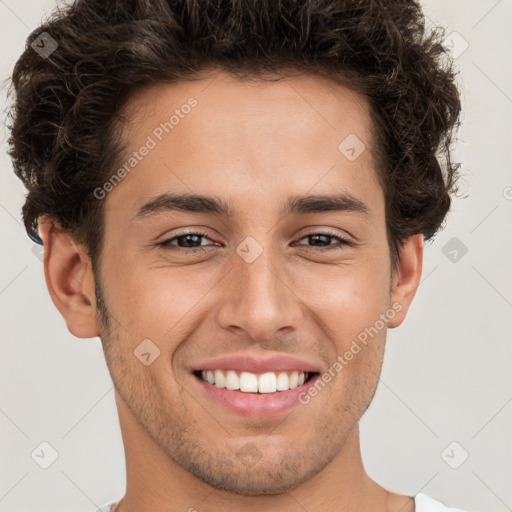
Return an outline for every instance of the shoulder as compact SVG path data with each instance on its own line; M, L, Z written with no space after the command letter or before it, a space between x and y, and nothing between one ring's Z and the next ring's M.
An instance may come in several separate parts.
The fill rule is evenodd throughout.
M450 508L446 506L440 502L424 494L420 493L415 496L416 512L466 512L462 510L457 508Z

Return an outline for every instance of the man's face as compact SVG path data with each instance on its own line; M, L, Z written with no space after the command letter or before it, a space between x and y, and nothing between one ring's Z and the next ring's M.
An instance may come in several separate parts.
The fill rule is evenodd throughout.
M390 307L390 257L386 234L384 196L376 174L368 106L362 97L341 86L310 75L271 82L259 81L243 82L221 73L197 81L155 86L132 98L131 122L125 133L133 152L146 145L151 148L104 200L105 204L105 236L100 273L102 294L107 308L111 329L102 333L107 361L118 394L121 421L139 435L148 435L172 462L215 487L243 494L279 493L292 488L317 474L338 454L374 395L382 362L386 330L380 327L348 362L344 356L365 329L374 327ZM202 380L197 371L206 368L239 371L246 369L241 362L210 362L235 355L264 361L256 374L265 373L265 361L277 354L297 358L297 364L274 360L275 376L308 366L317 380L330 369L335 376L307 401L306 394L315 379L291 390L257 394L220 388ZM199 195L212 197L229 206L232 215L171 209L162 194ZM342 209L322 211L308 204L284 213L290 199L314 195L352 198ZM180 111L167 133L159 124L167 122L176 109ZM198 102L191 108L182 108L192 96ZM345 361L341 370L334 364L339 356Z

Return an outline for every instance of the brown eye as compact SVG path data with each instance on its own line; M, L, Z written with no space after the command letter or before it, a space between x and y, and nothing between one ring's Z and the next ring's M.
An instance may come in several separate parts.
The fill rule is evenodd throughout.
M159 246L169 250L183 251L191 253L198 252L204 252L209 249L206 245L201 244L203 238L210 240L207 233L199 232L190 232L188 233L179 234L171 238L165 240L157 244Z
M350 245L349 241L337 235L330 233L311 233L301 238L300 240L308 239L308 241L313 245L309 246L314 249L318 248L321 250L331 250L342 249L346 245ZM335 245L330 244L333 238L338 243Z
M201 245L201 238L206 238L202 235L198 234L184 234L186 235L181 235L168 240L165 244L170 246L172 242L176 240L178 242L177 246L181 247L191 248L186 244L197 244L199 241L199 245Z

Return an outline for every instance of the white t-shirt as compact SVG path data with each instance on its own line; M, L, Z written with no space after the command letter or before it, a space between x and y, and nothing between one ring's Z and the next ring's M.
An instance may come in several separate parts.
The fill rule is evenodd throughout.
M456 508L449 508L440 502L424 494L420 493L415 496L415 512L464 512L463 510ZM112 503L99 509L97 512L110 512L111 508L115 503Z

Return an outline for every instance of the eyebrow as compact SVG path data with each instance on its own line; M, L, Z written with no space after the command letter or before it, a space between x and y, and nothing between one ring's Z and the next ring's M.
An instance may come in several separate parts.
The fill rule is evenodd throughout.
M234 211L226 201L218 197L195 194L179 194L163 193L153 198L140 207L134 218L135 220L145 218L164 211L178 211L203 214L210 214L227 217L234 217ZM285 206L280 213L281 217L296 214L302 215L314 213L339 212L353 212L368 215L370 210L365 203L348 193L331 195L319 195L293 196L289 198Z

